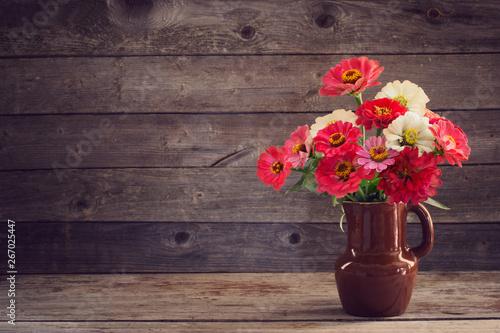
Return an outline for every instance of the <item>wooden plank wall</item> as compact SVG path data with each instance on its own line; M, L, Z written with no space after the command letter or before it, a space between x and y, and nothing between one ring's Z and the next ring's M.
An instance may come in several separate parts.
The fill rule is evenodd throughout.
M377 60L385 67L379 81L409 80L423 87L431 100L428 107L460 125L468 135L473 154L463 168L445 166L436 199L453 208L448 212L430 208L435 223L436 243L433 252L420 263L420 270L500 270L499 164L500 76L500 3L496 1L332 1L100 0L12 0L0 2L0 211L2 247L6 247L6 219L16 220L17 266L19 273L211 272L301 272L332 271L334 262L345 246L345 236L338 227L339 211L332 208L329 200L304 192L285 197L260 183L255 174L257 157L269 145L282 145L295 128L339 108L353 109L354 101L349 97L328 98L318 94L323 74L343 58L365 55ZM410 223L409 237L415 245L419 237L419 224ZM365 92L364 99L373 98L379 87Z

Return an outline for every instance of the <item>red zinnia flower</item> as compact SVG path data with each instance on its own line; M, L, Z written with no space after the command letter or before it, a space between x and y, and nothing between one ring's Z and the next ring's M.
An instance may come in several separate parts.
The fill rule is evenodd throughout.
M437 159L439 164L444 163L445 159L452 165L456 164L460 167L462 167L461 161L467 161L470 154L471 150L467 143L467 138L464 132L459 127L449 120L443 118L439 118L430 128L435 137L435 145L438 150Z
M361 180L365 179L369 180L373 178L375 174L374 170L370 171L359 165L357 161L358 157L354 151L348 151L342 156L334 155L328 156L321 160L315 173L316 181L319 184L316 190L320 193L324 193L325 191L329 194L338 198L344 197L346 194L358 191Z
M358 118L356 121L356 125L363 125L367 130L371 130L373 126L380 128L385 128L392 123L392 121L407 112L407 108L401 106L400 102L389 98L380 98L372 101L368 100L358 107L356 111Z
M274 190L280 190L284 184L286 179L291 172L291 164L288 160L288 149L284 146L279 149L279 147L270 146L266 151L266 153L262 153L257 163L258 169L256 173L260 180L268 185L268 186L273 185Z
M338 121L319 131L315 138L313 139L316 144L316 151L324 153L326 155L343 155L346 151L353 150L358 150L362 148L356 143L361 136L361 133L359 129L349 122Z
M395 159L395 164L390 166L378 175L381 179L377 187L380 190L384 190L386 195L389 197L388 203L395 203L402 202L407 203L410 199L415 206L421 201L426 201L429 196L434 196L437 192L435 188L440 186L442 182L439 178L441 174L440 168L436 167L437 161L433 153L425 153L420 157L418 157L419 153L417 148L405 147Z
M320 95L335 96L346 94L356 94L361 92L366 88L372 86L380 85L380 82L375 81L380 75L384 68L379 66L379 61L371 60L363 56L359 58L353 57L349 59L345 59L341 61L340 65L331 68L322 79L322 81L325 86L319 89Z
M288 158L291 163L293 168L297 168L299 166L303 169L305 164L311 153L313 145L313 141L307 124L304 126L299 126L295 132L291 133L290 139L286 141L285 145L288 149Z

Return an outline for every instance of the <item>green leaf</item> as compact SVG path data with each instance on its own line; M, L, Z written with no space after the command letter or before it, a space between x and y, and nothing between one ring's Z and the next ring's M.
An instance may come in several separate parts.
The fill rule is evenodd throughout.
M305 185L306 188L313 193L317 194L315 195L324 196L328 194L326 193L319 193L317 190L318 185L315 180L315 179L311 174L311 177L306 180Z
M309 171L308 169L296 168L291 168L290 170L302 173L302 174L306 174L310 172Z
M317 167L317 166L321 160L323 158L317 158L313 160L309 166L310 170L311 170Z
M293 192L299 190L305 186L305 183L307 179L309 176L308 174L304 174L299 180L296 184L286 191L285 194L286 195L291 192Z
M450 208L429 197L425 202L426 203L430 205L434 206L438 208L446 210L450 210Z
M318 158L320 159L324 157L324 153L320 152L315 152L314 154L314 158Z

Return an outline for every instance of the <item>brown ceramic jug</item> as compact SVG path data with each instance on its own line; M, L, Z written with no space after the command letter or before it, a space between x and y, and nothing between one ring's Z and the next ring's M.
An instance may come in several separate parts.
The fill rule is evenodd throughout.
M418 260L427 255L431 250L433 245L434 233L431 217L423 205L376 203L366 203L344 202L343 206L347 222L348 241L346 251L337 259L335 267L335 275L339 296L345 311L349 314L357 316L374 317L384 317L400 315L405 312L410 300L415 283L418 269ZM422 228L422 240L419 246L411 248L406 243L406 221L408 212L414 212L420 220Z

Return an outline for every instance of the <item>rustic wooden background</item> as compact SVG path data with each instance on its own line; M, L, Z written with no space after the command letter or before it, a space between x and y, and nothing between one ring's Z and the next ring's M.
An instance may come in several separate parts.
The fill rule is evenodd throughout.
M355 101L349 97L330 98L318 95L323 74L342 59L366 54L386 68L379 79L383 83L407 79L422 86L431 100L427 107L459 124L468 135L473 154L463 168L445 166L436 199L453 208L450 212L430 208L435 223L436 243L432 253L420 262L420 270L500 270L499 147L500 93L500 3L496 1L261 1L59 0L12 0L0 2L0 211L2 248L6 248L7 218L16 221L17 267L19 273L225 272L304 272L333 271L334 262L345 246L345 236L338 227L339 211L332 208L329 199L314 196L306 191L287 196L266 187L255 175L257 157L269 145L282 145L295 128L339 108L353 109ZM412 218L408 235L414 245L420 237L419 226ZM381 87L367 89L363 99L372 98ZM3 272L7 260L0 261Z

